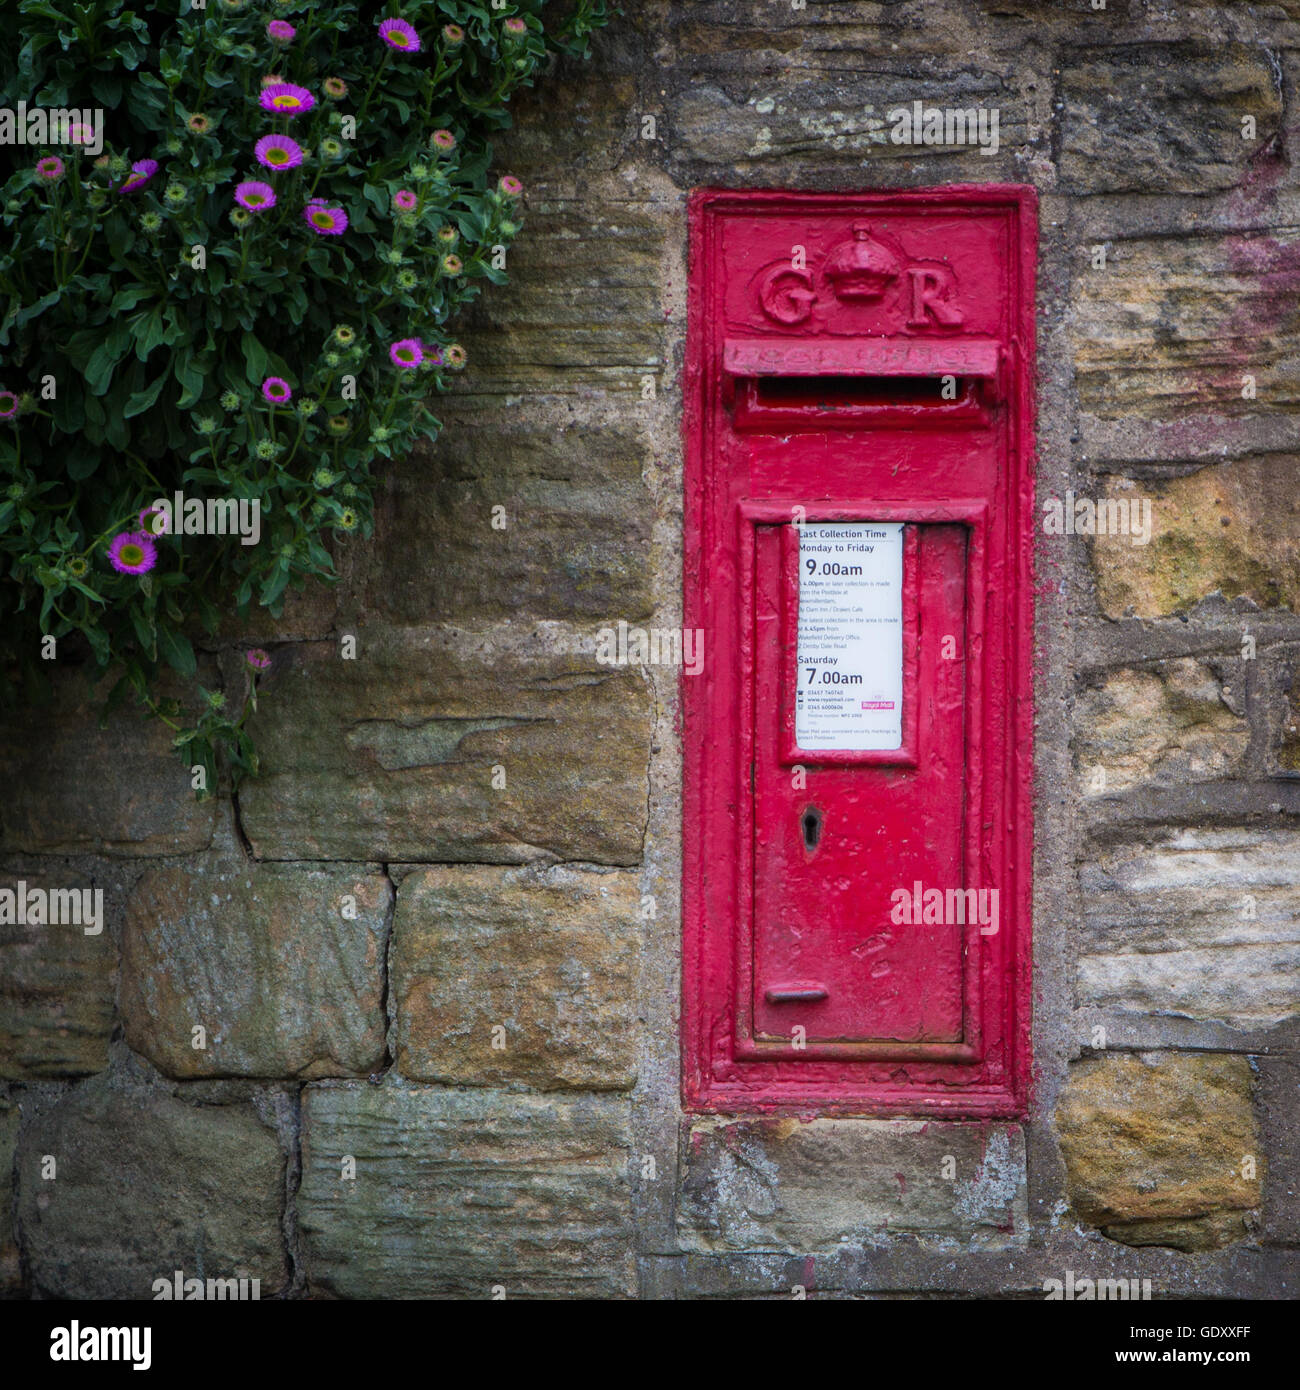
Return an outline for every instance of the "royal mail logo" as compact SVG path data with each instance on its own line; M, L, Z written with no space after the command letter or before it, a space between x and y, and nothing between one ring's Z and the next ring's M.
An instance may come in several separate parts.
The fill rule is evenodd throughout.
M762 312L773 322L790 328L808 322L816 304L828 300L845 307L874 306L897 296L907 313L906 326L913 330L961 328L965 314L955 302L957 283L952 267L943 261L913 259L896 239L878 231L867 222L855 222L849 239L834 245L815 268L808 264L803 246L796 246L790 256L761 269L752 286Z

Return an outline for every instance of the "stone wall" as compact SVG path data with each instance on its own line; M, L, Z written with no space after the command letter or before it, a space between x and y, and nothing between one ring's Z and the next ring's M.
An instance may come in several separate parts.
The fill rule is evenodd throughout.
M1158 1295L1278 1297L1294 1286L1300 1226L1296 1155L1300 965L1300 445L1300 2L893 0L640 0L598 40L592 67L562 67L523 104L498 161L525 181L527 219L506 290L489 294L466 337L471 367L444 411L445 437L391 470L375 536L340 548L344 578L249 632L275 656L256 726L266 774L232 797L197 805L163 731L122 713L101 731L77 680L7 733L0 748L2 880L104 889L106 930L0 925L0 1280L11 1295L144 1297L170 1274L259 1278L262 1296L763 1297L791 1292L1041 1296L1045 1278L1151 1278ZM1024 1124L684 1117L678 1083L680 772L676 672L598 664L594 634L614 622L680 625L682 356L685 326L685 197L697 185L852 189L989 180L1031 183L1040 190L1039 496L1149 497L1154 538L1041 535L1038 552L1034 1105ZM885 112L913 100L1000 110L999 152L890 144Z

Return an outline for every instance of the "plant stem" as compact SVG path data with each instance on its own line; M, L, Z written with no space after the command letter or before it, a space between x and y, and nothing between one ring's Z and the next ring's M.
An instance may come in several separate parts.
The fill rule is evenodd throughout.
M386 48L382 58L364 98L357 119L358 129L361 125L367 112L369 103L389 60L391 50Z

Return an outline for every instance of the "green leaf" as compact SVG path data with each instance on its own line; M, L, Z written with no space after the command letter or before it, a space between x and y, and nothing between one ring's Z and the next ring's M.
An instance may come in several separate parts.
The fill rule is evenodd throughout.
M93 475L99 467L101 457L99 449L74 445L65 457L65 466L69 478L74 481L83 481Z
M123 408L124 417L134 417L152 408L157 400L159 394L168 377L168 373L165 369L150 385L132 394Z
M121 102L123 86L121 76L115 73L97 73L91 80L91 89L98 101L104 106L114 110Z
M158 651L171 667L186 676L193 676L197 669L197 660L189 640L184 635L162 626L157 632Z
M148 298L153 292L152 287L135 284L123 287L115 294L110 306L110 315L115 316L131 309L142 300Z
M177 404L179 408L184 409L194 404L202 393L205 379L203 373L193 361L188 353L182 352L175 359L173 365L174 374L182 389L182 395Z
M83 406L84 397L79 382L63 382L55 399L52 412L54 423L61 432L72 435L79 433L85 422L85 414Z
M47 309L58 303L62 294L61 287L51 291L34 303L19 311L14 319L14 327L21 327L28 322L37 317Z
M92 624L83 629L90 644L99 668L107 667L111 660L111 652L109 635L103 628Z
M283 593L290 577L290 571L286 565L280 565L262 586L259 596L259 603L263 606L271 606L278 600Z
M241 346L246 366L246 377L249 382L260 385L270 373L268 354L254 334L246 331L242 335Z
M128 610L141 649L152 661L156 661L158 654L155 628L149 618L137 604L133 603Z
M138 316L134 323L133 331L136 341L136 355L139 362L144 362L155 347L163 342L165 334L162 305L155 305L149 313Z
M125 334L120 335L114 330L90 355L85 368L86 384L93 395L102 396L107 391L117 364L124 354L126 343Z

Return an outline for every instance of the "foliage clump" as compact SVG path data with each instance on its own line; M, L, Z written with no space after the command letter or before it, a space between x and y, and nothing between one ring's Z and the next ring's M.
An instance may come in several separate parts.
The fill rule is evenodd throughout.
M0 628L31 696L41 690L51 643L80 635L89 646L92 676L119 670L110 701L131 692L174 727L181 756L214 777L220 750L237 778L258 764L244 727L264 653L249 654L245 688L235 700L200 688L197 711L157 695L165 668L196 675L192 637L261 606L278 615L288 588L335 576L328 540L337 533L371 534L376 463L439 431L428 401L466 361L451 328L486 281L503 282L505 254L520 228L518 180L491 173L491 134L509 124L508 101L557 52L584 55L589 34L606 20L605 0L570 0L558 22L543 24L544 0L211 0L176 17L132 8L127 0L18 0L0 66L0 216Z

